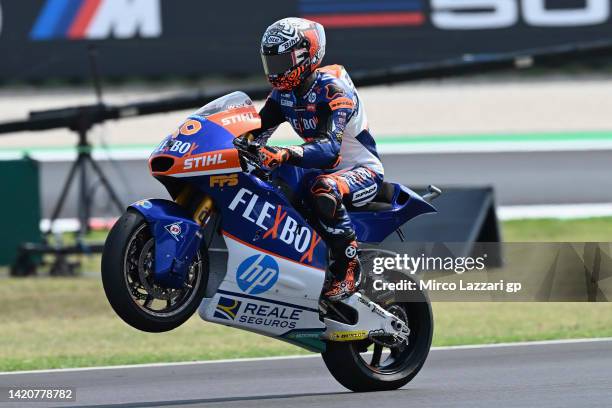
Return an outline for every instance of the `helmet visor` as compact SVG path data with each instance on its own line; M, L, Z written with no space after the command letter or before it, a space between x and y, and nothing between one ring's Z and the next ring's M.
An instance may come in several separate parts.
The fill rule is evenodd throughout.
M294 67L295 63L293 57L293 52L281 54L275 55L261 55L265 73L267 75L275 75L282 74L288 71Z

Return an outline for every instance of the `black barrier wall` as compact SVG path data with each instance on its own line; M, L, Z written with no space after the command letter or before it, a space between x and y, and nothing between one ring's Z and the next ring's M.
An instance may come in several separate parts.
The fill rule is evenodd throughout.
M249 75L261 73L258 49L261 34L271 22L286 16L302 16L319 21L327 27L328 51L326 62L344 64L350 69L368 69L457 57L465 54L502 52L612 38L611 0L409 0L306 0L214 2L191 0L0 0L0 81L22 81L54 78L81 79L89 77L86 50L89 44L95 44L100 53L100 71L107 77L172 77L227 74Z

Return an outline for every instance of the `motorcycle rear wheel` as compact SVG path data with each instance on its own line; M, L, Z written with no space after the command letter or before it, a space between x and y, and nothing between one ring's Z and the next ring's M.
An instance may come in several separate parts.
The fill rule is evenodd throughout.
M111 229L106 241L102 258L102 282L107 299L118 316L132 327L145 332L165 332L180 326L194 314L203 298L207 282L209 265L207 253L204 247L199 251L190 267L184 286L180 289L166 288L156 283L153 278L155 246L148 224L141 214L133 210L128 210Z
M424 293L422 302L396 303L386 309L395 314L403 320L407 318L406 322L411 331L409 337L408 344L394 347L387 347L368 340L349 342L327 342L326 350L322 355L324 361L332 376L342 385L352 391L359 392L394 390L404 386L416 376L426 361L431 345L433 333L433 319L430 302ZM384 354L384 348L388 348L389 352Z

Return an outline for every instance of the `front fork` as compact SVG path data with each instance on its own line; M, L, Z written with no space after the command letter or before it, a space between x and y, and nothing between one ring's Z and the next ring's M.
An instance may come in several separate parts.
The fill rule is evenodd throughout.
M185 187L176 197L174 201L158 199L142 200L129 206L139 212L145 217L155 238L155 251L154 276L157 283L166 287L179 289L183 287L189 268L195 255L201 247L205 229L214 211L214 204L212 198L207 195L198 192L189 187Z
M200 225L202 230L206 227L214 211L214 204L213 200L210 196L193 191L195 190L190 186L185 186L174 200L178 205L186 209L191 209L190 213L191 213L194 221ZM193 203L195 202L199 203L194 208ZM195 197L197 201L193 201Z
M191 186L185 186L174 200L176 204L183 208L192 218L195 223L199 228L195 235L191 237L191 240L201 242L204 236L204 231L214 211L214 204L213 199L209 196L196 191ZM166 283L178 285L184 281L186 271L184 270L184 266L175 265L179 267L180 272L174 277L176 278ZM187 252L197 251L200 248L196 248L192 245L187 244L184 248L193 248ZM180 259L185 257L180 257Z

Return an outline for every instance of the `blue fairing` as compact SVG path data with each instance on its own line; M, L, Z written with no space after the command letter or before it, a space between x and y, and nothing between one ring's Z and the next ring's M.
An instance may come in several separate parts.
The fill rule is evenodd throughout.
M326 269L327 251L325 243L274 186L251 175L239 174L239 187L232 188L208 189L222 215L224 233L232 238L274 254L320 269ZM145 217L155 239L155 280L166 286L178 288L182 286L189 266L201 244L202 238L199 225L191 219L184 209L174 202L160 199L152 199L134 203L130 207L140 212ZM435 212L434 208L413 191L402 185L394 184L395 188L390 210L374 212L350 212L359 242L379 243L409 220L421 214ZM300 181L310 173L291 166L284 166L276 175L282 178L296 191L300 191ZM190 181L204 190L209 184L209 177L199 177ZM265 234L275 225L277 214L283 217L276 234Z
M244 244L258 248L262 251L277 255L301 264L319 269L325 269L327 265L327 249L323 240L286 198L276 187L252 175L241 173L239 177L239 181L237 187L208 189L208 194L213 197L222 219L221 226L226 237L240 241ZM207 188L209 184L207 178L201 178L193 182L201 188Z
M193 115L187 119L195 120L201 124L201 129L196 133L189 136L180 134L176 135L169 135L161 142L153 153L153 156L162 153L165 155L180 158L186 155L184 151L169 149L167 145L169 141L174 141L179 146L182 144L193 148L190 152L191 155L196 155L202 153L224 149L234 148L232 142L234 138L232 134L226 131L223 127L200 117Z
M383 211L371 212L363 211L365 212L354 211L350 212L350 218L355 227L356 234L360 242L379 243L396 230L408 221L419 215L436 212L436 209L415 192L404 186L393 182L395 190L391 204L391 209Z
M350 218L354 226L358 242L379 243L408 221L419 215L436 212L435 208L427 202L418 194L404 186L396 183L392 183L395 189L391 202L391 209L375 212L354 210L350 212ZM285 181L293 191L308 194L302 188L304 179L322 173L318 170L306 170L293 166L283 165L273 175Z
M155 263L154 272L156 281L167 287L182 288L189 267L201 244L202 238L199 224L192 220L185 210L174 202L161 199L140 200L129 207L139 212L145 217L155 241Z

